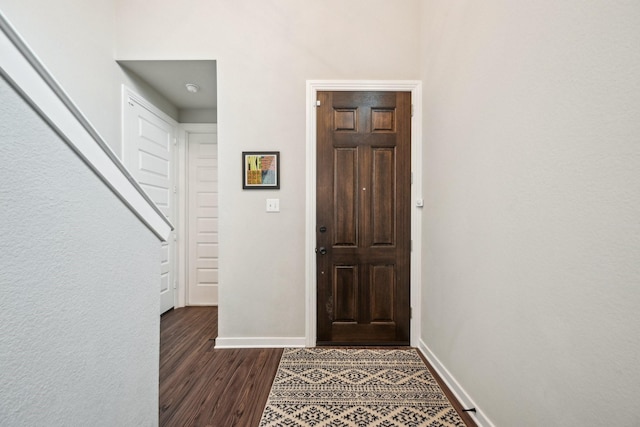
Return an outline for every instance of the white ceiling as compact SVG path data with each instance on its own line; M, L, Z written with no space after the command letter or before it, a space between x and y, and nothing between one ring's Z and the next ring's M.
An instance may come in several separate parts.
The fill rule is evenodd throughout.
M133 61L117 61L121 66L139 77L167 99L179 109L213 109L217 108L216 62L211 60L137 60ZM185 86L188 82L198 85L201 89L196 93L191 93L187 91Z

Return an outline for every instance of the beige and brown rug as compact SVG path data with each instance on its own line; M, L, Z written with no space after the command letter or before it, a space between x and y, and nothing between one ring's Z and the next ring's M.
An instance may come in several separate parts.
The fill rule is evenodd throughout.
M348 427L461 426L465 425L451 405L415 349L346 349L302 348L284 350L259 427L292 427Z

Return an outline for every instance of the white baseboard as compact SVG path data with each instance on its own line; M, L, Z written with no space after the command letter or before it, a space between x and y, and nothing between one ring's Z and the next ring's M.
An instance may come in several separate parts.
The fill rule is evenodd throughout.
M224 337L217 337L215 344L215 349L236 348L274 348L297 347L304 347L306 342L306 337Z
M469 412L469 414L480 427L495 427L494 425L474 402L469 395L456 380L425 343L420 339L418 348L454 395L463 407L464 408L476 408L476 412Z
M193 304L189 303L191 304L186 304L181 307L218 307L218 303L212 303L214 304L208 303L199 303Z

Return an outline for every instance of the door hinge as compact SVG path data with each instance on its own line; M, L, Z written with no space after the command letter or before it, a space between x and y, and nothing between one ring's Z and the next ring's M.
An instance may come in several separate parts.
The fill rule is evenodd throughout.
M316 107L317 107L321 106L321 102L320 100L316 100L316 105L315 103Z
M413 311L411 306L410 308L410 319L414 318L413 317Z
M176 194L177 192L177 186L174 186L173 189L173 193Z
M174 290L177 289L177 281L174 281L174 287L173 288Z
M415 116L414 115L414 104L411 104L411 117Z
M413 249L413 240L410 240L410 250L412 253Z
M178 140L176 139L178 138L174 138L174 145L177 145Z
M413 185L414 179L413 180L414 176L413 172L412 171L410 176L411 178L411 182L410 180L411 185Z

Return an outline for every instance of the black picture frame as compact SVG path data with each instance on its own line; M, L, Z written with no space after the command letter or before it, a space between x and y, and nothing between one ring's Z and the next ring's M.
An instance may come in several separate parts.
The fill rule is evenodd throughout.
M243 189L280 189L280 151L242 151L242 175Z

